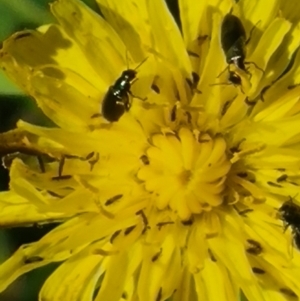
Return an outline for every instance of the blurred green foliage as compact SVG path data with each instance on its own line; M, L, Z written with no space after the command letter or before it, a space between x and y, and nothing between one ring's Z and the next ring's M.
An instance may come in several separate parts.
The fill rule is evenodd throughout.
M56 21L51 14L49 8L49 3L54 2L49 0L0 0L0 42L9 37L14 32L26 29L33 29L43 24L52 23ZM19 94L23 92L14 84L8 80L2 71L0 71L0 94ZM89 5L92 9L97 10L96 4L94 0L84 0L84 2Z
M36 1L26 0L0 0L0 10L1 14L0 25L0 41L2 41L8 37L14 32L27 28L34 28L41 24L46 23L53 22L53 19L49 12L47 8L49 0L40 0ZM0 94L18 94L22 93L16 86L8 80L2 71L0 73Z

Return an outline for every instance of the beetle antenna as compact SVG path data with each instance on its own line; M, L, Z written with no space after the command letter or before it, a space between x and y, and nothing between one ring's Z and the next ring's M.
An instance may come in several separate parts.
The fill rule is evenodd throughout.
M218 83L210 84L210 86L223 85L233 85L233 84L228 82L224 82L222 83Z
M208 85L210 86L225 85L230 86L228 85L239 86L242 93L245 94L241 86L242 85L237 85L233 83L229 82L225 82L221 83L216 83Z
M227 69L229 72L229 66L225 66L227 67L223 70L222 70L220 74L218 74L217 78L219 78Z
M252 37L253 32L254 30L261 21L260 19L258 22L256 22L255 26L254 24L250 31L249 36L249 38L245 41L245 45L247 45L250 41Z
M127 70L129 70L129 60L128 53L128 49L126 49L126 62Z
M289 200L292 204L293 202L293 200L297 197L298 193L293 197L289 196Z
M146 58L142 60L134 70L137 70L141 65L145 63L145 62L148 58L147 56Z
M255 63L251 61L247 62L244 62L245 65L250 65L250 64L254 65L256 69L260 70L264 75L265 73L266 72Z

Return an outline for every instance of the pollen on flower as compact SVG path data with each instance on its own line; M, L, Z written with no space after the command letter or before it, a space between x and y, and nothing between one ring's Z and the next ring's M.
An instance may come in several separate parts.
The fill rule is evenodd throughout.
M10 191L0 194L0 225L24 225L57 221L61 224L37 242L24 246L0 266L0 292L22 274L51 262L64 261L48 279L40 292L40 300L118 300L139 301L188 300L196 299L224 301L238 300L241 293L250 301L280 300L300 297L299 279L300 261L300 228L298 218L300 175L300 133L299 77L300 56L296 53L300 45L299 4L291 13L289 5L278 5L278 1L225 1L217 4L179 0L181 32L163 0L106 1L98 0L103 18L77 0L57 0L50 7L59 23L15 34L3 43L0 53L0 65L12 79L34 98L43 111L54 123L55 127L42 127L19 121L16 130L0 135L0 152L10 155L4 158L5 166L10 169ZM292 215L286 208L296 208ZM289 199L289 206L281 207Z
M154 135L151 140L152 144L146 151L147 156L149 160L149 164L141 168L138 174L138 178L145 181L145 188L156 195L156 207L161 210L171 208L182 220L186 220L190 219L192 214L197 214L222 204L224 196L225 182L227 174L230 169L230 163L226 155L226 144L223 138L219 137L211 138L206 134L193 133L191 128L181 127L177 133L165 135L161 134Z

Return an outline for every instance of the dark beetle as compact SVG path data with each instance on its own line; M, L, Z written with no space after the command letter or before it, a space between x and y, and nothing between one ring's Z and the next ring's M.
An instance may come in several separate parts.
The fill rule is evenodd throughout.
M250 74L248 70L246 69L245 64L252 64L258 69L263 72L265 71L260 68L253 62L245 62L246 54L245 46L249 41L251 37L252 32L255 26L251 29L249 38L246 41L246 32L242 23L239 18L229 13L224 18L221 27L221 43L223 51L225 55L228 66L218 77L227 69L229 73L228 79L232 84L237 85L241 85L241 78L234 72L229 70L229 65L232 64L238 68L244 71L248 74Z
M290 226L293 228L299 228L299 233L300 231L300 206L296 205L293 201L291 197L287 201L283 203L283 204L279 209L280 218L284 221L284 231Z
M245 53L246 37L246 33L242 23L239 18L231 14L227 14L224 18L222 23L221 30L221 42L222 48L226 57L227 64L233 64L237 67L247 72L244 62L246 54Z
M137 72L131 68L127 70L123 71L121 75L112 86L110 86L103 100L102 105L102 116L110 122L114 122L119 120L119 119L124 113L130 109L130 103L128 94L132 94L130 90L132 82L136 77Z
M283 204L279 209L280 218L283 220L284 224L284 231L286 231L288 227L291 227L294 240L294 242L297 248L300 249L300 206L299 206L294 203L292 198L290 197L288 201L284 202Z
M128 69L122 72L121 76L117 79L114 85L110 86L102 102L102 116L110 122L114 122L118 121L123 114L130 109L130 105L129 94L133 97L138 98L142 100L146 100L139 97L135 96L131 93L131 86L136 78L137 73L136 69L144 63L147 58L146 58L134 69Z

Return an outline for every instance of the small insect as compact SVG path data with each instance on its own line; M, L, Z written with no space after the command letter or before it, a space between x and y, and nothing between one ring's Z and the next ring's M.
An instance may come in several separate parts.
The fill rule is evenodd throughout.
M299 249L300 249L300 206L299 206L293 202L293 198L289 196L289 200L283 203L283 204L278 210L280 217L284 224L284 232L289 228L287 227L291 227L295 246Z
M299 228L300 231L300 206L296 205L293 201L292 197L289 197L289 201L288 199L285 203L284 201L283 205L278 209L280 216L284 223L284 230L285 232L290 225L293 228Z
M220 85L232 85L236 87L239 87L242 93L245 94L243 87L244 85L247 90L250 88L250 79L247 78L248 73L249 74L247 70L246 71L238 68L238 67L234 65L234 70L231 70L230 68L232 64L233 64L232 62L231 65L229 64L228 65L217 77L218 79L227 69L228 73L227 81L219 83L211 84L211 86Z
M251 29L250 34L248 40L246 40L246 32L242 23L239 18L229 13L224 18L221 27L221 45L226 58L227 67L218 77L227 69L229 73L228 79L232 84L237 85L241 85L241 80L240 76L233 71L229 71L229 66L232 64L239 69L242 70L248 74L250 74L248 70L246 69L245 64L252 64L258 69L265 72L260 68L253 62L245 62L246 54L245 47L251 38L252 32L255 26Z
M134 69L129 69L123 71L121 75L112 86L110 86L102 102L102 116L110 122L114 122L118 121L123 114L127 111L129 111L130 107L129 94L133 97L143 100L147 100L145 98L141 98L133 95L131 91L131 86L136 80L137 72L136 70L145 62L147 58L146 58Z

